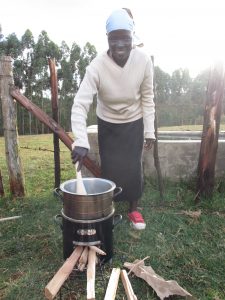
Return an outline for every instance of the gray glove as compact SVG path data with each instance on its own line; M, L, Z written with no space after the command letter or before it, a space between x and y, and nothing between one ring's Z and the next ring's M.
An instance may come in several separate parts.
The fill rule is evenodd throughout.
M74 165L75 163L79 162L78 166L77 171L80 171L83 165L83 159L87 156L88 152L88 149L86 148L77 146L76 148L75 146L71 153L71 158Z

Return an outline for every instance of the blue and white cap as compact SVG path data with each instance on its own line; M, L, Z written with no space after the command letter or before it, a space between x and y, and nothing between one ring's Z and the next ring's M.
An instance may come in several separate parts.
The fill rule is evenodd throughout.
M127 30L132 32L133 34L134 28L134 22L133 20L124 9L119 9L114 11L113 11L109 17L106 22L106 29L107 33L108 33L115 30Z

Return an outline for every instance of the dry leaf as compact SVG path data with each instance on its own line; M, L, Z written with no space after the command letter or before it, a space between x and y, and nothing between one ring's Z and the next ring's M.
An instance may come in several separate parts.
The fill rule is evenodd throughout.
M141 278L147 282L155 291L160 299L162 300L172 295L188 296L192 296L191 294L186 291L186 290L179 286L177 282L173 280L166 281L160 276L155 273L151 266L145 266L144 261L139 260L135 260L134 263L124 262L124 266L133 272L136 276Z
M182 214L186 215L195 219L199 218L201 215L201 210L196 211L192 211L188 210L190 211L182 211L178 213L175 214Z

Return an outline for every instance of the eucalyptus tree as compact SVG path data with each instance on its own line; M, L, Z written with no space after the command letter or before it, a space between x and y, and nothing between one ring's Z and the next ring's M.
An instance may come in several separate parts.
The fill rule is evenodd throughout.
M59 95L60 117L60 122L64 127L67 131L71 130L70 120L71 108L74 97L77 90L77 78L78 74L77 65L80 57L81 49L75 42L70 49L67 44L63 41L60 48L61 52L61 59L59 65L58 73L59 91Z
M59 47L52 41L49 38L46 31L42 31L38 38L37 42L34 47L34 51L33 58L34 56L33 70L35 79L35 83L33 87L33 99L35 103L48 113L50 112L50 84L49 77L48 58L55 58L57 64L61 57L61 52ZM44 133L44 124L36 124L36 133Z

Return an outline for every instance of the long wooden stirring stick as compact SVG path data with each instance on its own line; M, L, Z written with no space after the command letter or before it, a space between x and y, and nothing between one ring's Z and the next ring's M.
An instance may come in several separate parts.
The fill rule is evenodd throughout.
M82 170L78 171L77 172L78 167L78 163L76 163L75 166L76 171L77 183L77 188L76 190L77 194L82 195L87 195L87 192L84 185L82 176L81 171Z

